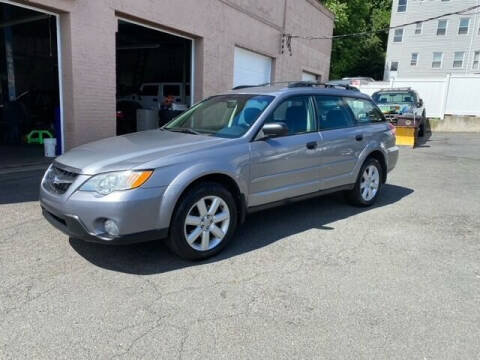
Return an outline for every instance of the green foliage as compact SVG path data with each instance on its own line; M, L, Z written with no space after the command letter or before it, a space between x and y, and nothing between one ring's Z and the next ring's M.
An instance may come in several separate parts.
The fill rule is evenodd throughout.
M342 38L333 40L332 61L330 75L330 79L338 79L347 76L369 76L378 80L383 78L385 56L388 38L388 33L377 33L377 34L359 37L354 37ZM335 14L335 26L334 35L339 35L378 30L389 27L392 2L392 0L324 0L325 5Z

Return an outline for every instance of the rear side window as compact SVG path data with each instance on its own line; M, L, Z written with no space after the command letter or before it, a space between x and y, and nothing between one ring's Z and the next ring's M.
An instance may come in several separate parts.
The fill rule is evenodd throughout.
M353 113L358 124L362 125L364 124L373 123L384 122L385 120L382 114L378 108L369 101L367 100L355 98L345 98L345 101L350 108Z
M140 95L145 96L157 96L158 94L158 85L147 85L143 86L140 92Z
M178 85L164 85L163 88L163 95L164 97L173 96L180 96L180 86Z
M320 130L329 130L346 128L355 126L354 121L344 102L342 98L334 96L315 96L315 100L317 108L317 114L320 126Z

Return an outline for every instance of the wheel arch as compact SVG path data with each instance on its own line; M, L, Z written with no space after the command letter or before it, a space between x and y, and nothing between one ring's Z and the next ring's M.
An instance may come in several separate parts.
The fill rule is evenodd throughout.
M232 194L235 200L237 207L239 223L242 223L245 219L247 211L246 210L246 198L241 186L232 175L219 171L208 173L200 173L193 177L188 177L188 181L184 179L175 181L168 187L165 193L160 210L160 217L162 222L161 227L170 227L171 220L173 216L174 212L183 196L190 190L201 183L210 182L218 183L228 189Z
M218 172L214 173L203 175L193 180L190 184L186 186L177 200L176 208L178 202L182 197L182 196L194 187L202 183L211 182L217 183L223 186L231 192L234 197L237 206L237 210L239 213L239 223L243 222L246 215L246 202L245 195L241 191L239 186L232 176L223 173Z
M365 161L369 159L369 158L373 158L377 160L380 164L382 168L382 183L386 183L387 177L387 165L386 158L382 151L378 150L375 150L368 154L368 155L365 160Z

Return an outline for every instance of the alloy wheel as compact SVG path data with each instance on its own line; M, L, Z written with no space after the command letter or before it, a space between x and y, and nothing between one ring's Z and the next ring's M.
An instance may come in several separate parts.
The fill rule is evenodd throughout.
M361 179L360 188L360 193L364 201L371 201L376 195L378 191L380 184L380 179L379 172L376 166L372 165L368 165L365 169Z
M211 250L219 245L225 237L228 231L230 223L230 211L227 204L221 197L215 196L208 196L202 198L193 205L188 212L185 220L184 229L185 238L190 246L197 251L206 251Z

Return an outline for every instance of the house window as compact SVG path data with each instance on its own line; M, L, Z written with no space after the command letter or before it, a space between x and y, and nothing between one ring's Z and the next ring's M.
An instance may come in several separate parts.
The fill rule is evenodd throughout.
M432 68L436 69L440 69L442 66L443 57L443 53L441 52L434 52L433 55Z
M397 61L393 61L391 62L390 71L396 72L397 70L398 72L399 62Z
M415 31L415 35L419 35L422 34L423 24L424 23L419 22L421 23L417 23L416 26Z
M418 62L418 53L412 53L411 56L411 66L416 66Z
M470 18L462 18L461 17L460 22L458 33L460 35L468 34L469 30Z
M446 35L447 30L448 20L439 20L438 23L437 31L437 35L440 36Z
M407 8L407 0L399 0L398 7L397 11L400 12L405 12Z
M474 56L472 68L478 70L480 67L480 51L475 51Z
M403 29L396 29L394 33L394 37L393 41L396 42L402 42L403 40Z
M465 52L456 52L455 51L454 56L453 68L463 68L463 64L464 60Z

